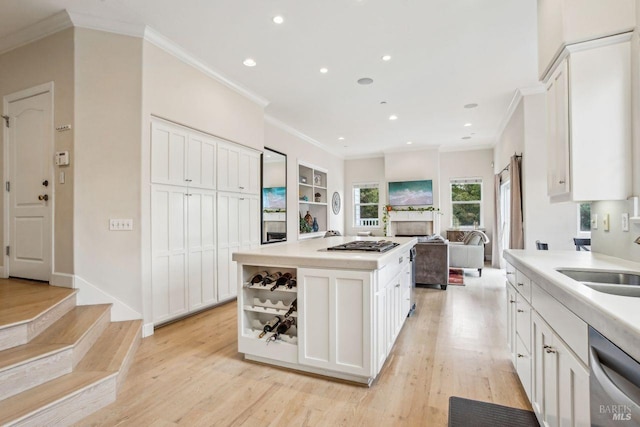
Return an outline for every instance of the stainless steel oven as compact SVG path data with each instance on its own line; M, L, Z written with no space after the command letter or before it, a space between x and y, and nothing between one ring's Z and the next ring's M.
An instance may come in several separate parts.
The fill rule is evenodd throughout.
M594 329L589 326L590 368L590 402L591 422L592 426L603 426L640 427L640 363L629 356Z

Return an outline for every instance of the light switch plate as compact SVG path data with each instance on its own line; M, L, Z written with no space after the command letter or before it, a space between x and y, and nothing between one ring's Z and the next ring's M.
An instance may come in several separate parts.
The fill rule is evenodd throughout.
M598 228L598 218L597 214L592 213L591 218L591 229L593 230L597 230Z
M609 214L605 214L603 220L603 230L608 232L610 229L610 227Z
M627 213L622 213L621 217L622 227L622 231L627 232L629 231L629 214Z
M133 229L133 220L131 219L110 219L109 227L110 231L132 231Z

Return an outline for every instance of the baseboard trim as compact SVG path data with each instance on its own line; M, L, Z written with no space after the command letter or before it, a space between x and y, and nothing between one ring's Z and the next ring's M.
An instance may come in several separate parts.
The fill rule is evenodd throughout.
M77 295L77 305L110 304L112 304L111 313L111 321L117 321L138 320L142 319L142 314L138 312L123 302L107 293L77 275L75 277L75 286L79 291Z
M154 324L152 323L146 323L148 324L144 324L142 330L142 337L145 338L154 334Z
M50 275L50 285L54 286L67 288L74 289L75 285L74 275L63 273L59 273L55 272Z
M8 279L8 274L6 274L4 266L0 266L0 278L6 279L7 277Z

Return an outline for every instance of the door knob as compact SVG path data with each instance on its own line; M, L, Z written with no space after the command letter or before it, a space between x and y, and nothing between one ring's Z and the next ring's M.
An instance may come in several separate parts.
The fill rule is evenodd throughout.
M43 194L45 195L40 195L38 196L38 200L43 201L48 201L49 198L47 194Z
M42 183L42 184L44 187L48 187L49 183L48 180L44 180Z

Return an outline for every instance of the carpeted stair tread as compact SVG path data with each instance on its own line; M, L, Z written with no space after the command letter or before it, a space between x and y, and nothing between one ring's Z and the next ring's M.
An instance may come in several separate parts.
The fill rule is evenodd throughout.
M141 326L141 320L136 320L132 321L114 322L109 325L76 367L77 371L97 371L116 372L120 370L122 365L130 351L133 345L137 345L137 340L140 334Z

